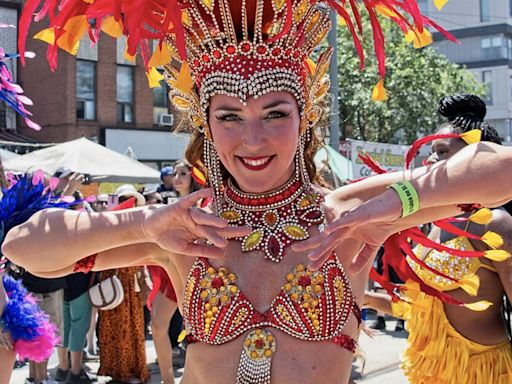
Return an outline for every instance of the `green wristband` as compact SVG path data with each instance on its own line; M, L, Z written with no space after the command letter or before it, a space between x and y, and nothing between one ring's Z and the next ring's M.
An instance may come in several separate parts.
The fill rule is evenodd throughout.
M402 218L410 215L418 211L420 206L419 201L419 197L413 185L408 181L404 181L402 182L398 182L391 185L390 184L390 188L394 189L397 193L402 204Z

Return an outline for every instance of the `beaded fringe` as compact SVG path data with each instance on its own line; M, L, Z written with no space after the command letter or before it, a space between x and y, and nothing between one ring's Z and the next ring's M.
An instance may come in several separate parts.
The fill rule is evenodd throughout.
M402 367L411 384L459 384L463 383L482 384L512 384L512 346L508 340L500 344L490 346L478 344L467 339L460 334L451 326L444 312L443 303L439 300L421 293L414 301L412 312L415 314L407 321L407 328L410 333L408 341L408 347L404 353Z
M238 367L236 384L271 384L271 359L268 359L256 361L251 359L243 349Z

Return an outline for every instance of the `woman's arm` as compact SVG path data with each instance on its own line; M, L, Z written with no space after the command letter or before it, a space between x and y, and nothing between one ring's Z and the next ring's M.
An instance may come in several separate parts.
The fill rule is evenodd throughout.
M393 315L393 312L391 304L391 297L387 294L368 291L365 291L364 301L363 306L365 308L370 308L389 315Z
M419 195L421 211L414 216L402 219L402 205L395 190L389 189L352 209L326 228L325 232L318 237L297 244L293 247L298 250L314 249L310 258L318 265L346 238L354 238L362 241L366 244L354 260L352 267L354 272L360 272L372 258L380 245L386 238L400 230L453 214L453 208L447 208L456 204L477 202L490 206L495 206L502 202L512 198L512 179L507 171L512 169L512 149L491 143L483 142L465 147L451 158L415 179L411 180ZM442 207L433 211L428 210L434 207ZM319 248L326 252L318 252ZM443 214L444 208L447 214Z
M39 274L65 270L85 257L116 248L144 243L154 243L159 247L176 255L218 257L223 255L223 249L227 244L226 238L244 236L250 233L250 228L242 227L227 227L227 221L195 208L197 201L210 195L211 191L206 189L191 194L172 205L157 207L153 206L117 212L93 213L54 209L41 211L32 216L27 222L9 231L2 247L2 253L16 264ZM198 239L207 239L211 244L197 243ZM133 265L126 257L126 266Z

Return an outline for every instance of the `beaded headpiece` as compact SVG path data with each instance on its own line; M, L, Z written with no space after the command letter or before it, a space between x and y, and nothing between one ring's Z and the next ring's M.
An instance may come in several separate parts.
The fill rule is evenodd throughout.
M315 101L326 95L329 85L323 78L328 65L319 66L319 72L309 57L331 27L327 10L334 9L352 34L355 46L363 64L361 11L368 13L373 31L374 43L381 78L385 73L384 37L377 16L391 19L402 29L407 38L415 41L415 46L421 46L429 42L426 26L431 26L451 37L431 20L421 14L416 0L148 0L97 0L93 1L75 0L27 0L20 21L20 36L19 43L22 59L27 33L32 17L37 21L49 15L50 27L35 35L50 44L47 57L53 70L57 64L57 51L59 47L71 53L77 54L79 42L87 32L92 41L96 42L101 31L117 38L124 35L127 39L127 54L133 56L139 50L145 63L150 84L157 86L162 78L155 67L165 65L167 81L171 88L170 98L175 106L188 112L195 127L206 127L206 112L210 97L219 93L237 97L244 103L249 95L256 97L272 91L288 91L295 97L303 117L314 122L318 115L314 107ZM159 44L151 55L150 40L158 40ZM329 63L324 56L323 63ZM41 10L36 12L42 2Z

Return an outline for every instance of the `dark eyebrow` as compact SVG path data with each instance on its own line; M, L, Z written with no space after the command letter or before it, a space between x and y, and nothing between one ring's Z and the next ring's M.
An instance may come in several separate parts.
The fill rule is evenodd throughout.
M263 109L268 109L273 108L282 104L292 105L291 103L285 100L277 100L275 101L270 103L266 105Z
M239 108L227 105L220 105L219 107L215 108L215 111L221 110L229 112L239 112L243 111Z

